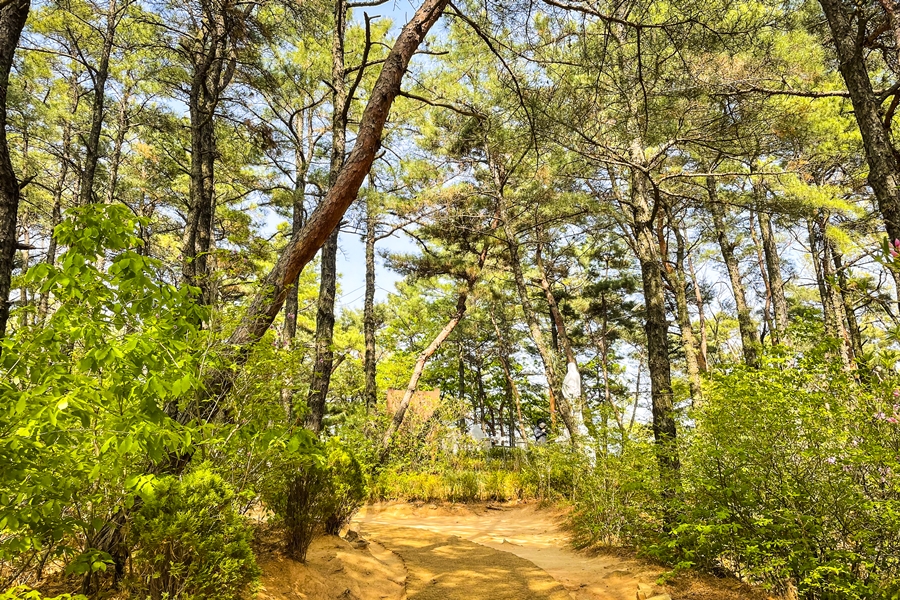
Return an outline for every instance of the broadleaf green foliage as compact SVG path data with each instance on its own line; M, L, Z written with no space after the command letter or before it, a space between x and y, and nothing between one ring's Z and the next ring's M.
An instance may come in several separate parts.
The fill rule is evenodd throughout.
M367 495L363 469L349 450L337 437L322 443L306 430L298 430L282 445L274 445L268 472L261 485L262 497L266 507L274 513L274 521L284 529L286 550L290 556L302 562L306 561L306 553L315 536L324 531L335 534L348 523Z
M132 561L135 569L132 598L182 598L186 600L214 599L233 600L251 597L251 585L260 572L251 548L252 530L235 508L236 495L231 486L205 466L201 466L180 479L176 477L162 477L146 488L142 496L144 502L133 518L133 537L139 548Z
M121 507L128 507L154 477L147 472L150 463L164 460L171 453L188 451L200 432L177 424L165 412L184 403L200 386L198 352L202 334L197 327L204 315L193 300L193 292L164 282L158 273L162 265L141 253L141 243L136 234L138 221L124 205L94 205L72 210L56 232L58 243L66 248L57 266L42 264L33 267L24 277L49 297L54 309L42 326L22 327L0 342L0 465L0 559L10 559L31 549L56 547L58 553L87 552L94 533ZM75 539L87 540L85 547L67 547ZM89 563L104 569L102 560Z

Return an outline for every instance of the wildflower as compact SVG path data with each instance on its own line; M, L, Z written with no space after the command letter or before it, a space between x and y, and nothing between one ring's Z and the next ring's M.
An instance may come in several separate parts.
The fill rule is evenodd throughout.
M825 462L832 465L836 463L836 458L833 456L829 457L828 457Z

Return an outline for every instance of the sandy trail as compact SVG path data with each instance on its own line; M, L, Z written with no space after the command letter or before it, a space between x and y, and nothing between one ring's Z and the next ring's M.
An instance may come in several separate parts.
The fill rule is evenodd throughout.
M402 558L407 571L406 590L408 600L470 600L474 598L497 600L570 600L570 596L559 583L532 563L513 554L461 539L457 536L408 527L394 527L367 523L363 532Z
M572 550L565 532L561 529L562 513L538 508L533 505L450 505L444 506L394 503L366 507L355 519L355 524L365 537L377 540L406 560L407 549L397 546L400 538L410 543L416 540L416 530L423 546L435 543L434 533L451 540L458 538L523 559L559 582L573 600L635 600L639 590L647 597L667 593L675 600L741 600L764 599L765 595L733 581L694 577L684 578L662 588L655 583L665 569L629 556L610 554L590 554ZM459 598L544 598L538 595L498 596L471 586L468 594ZM493 566L497 556L483 558L480 568L483 572ZM442 569L452 569L454 557L448 552ZM465 574L474 585L479 580L471 574ZM413 571L408 560L406 565L412 579ZM411 592L408 598L428 598L432 596L414 596ZM453 599L458 596L433 596Z

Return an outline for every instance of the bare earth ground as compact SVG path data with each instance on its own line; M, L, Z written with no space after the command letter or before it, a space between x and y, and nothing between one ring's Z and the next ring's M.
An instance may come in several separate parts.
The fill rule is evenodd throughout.
M566 533L561 529L562 513L529 505L432 505L393 503L365 507L351 525L368 543L351 543L336 537L318 538L310 550L306 566L289 560L272 550L260 552L260 564L264 572L259 597L264 600L329 600L339 598L349 600L516 600L635 600L639 589L649 597L667 592L673 600L765 600L768 596L732 580L684 575L662 587L654 583L666 569L626 554L600 554L573 551L568 545Z

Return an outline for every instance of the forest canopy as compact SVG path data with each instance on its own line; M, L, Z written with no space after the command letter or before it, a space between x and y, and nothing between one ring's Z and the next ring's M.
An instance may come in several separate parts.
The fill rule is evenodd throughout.
M259 574L247 513L267 510L289 556L303 562L312 537L341 532L363 502L379 500L548 500L567 504L573 541L581 547L631 547L673 568L726 575L790 599L895 598L900 591L900 152L892 130L900 99L900 4L894 0L711 0L423 0L0 0L0 593L0 599L39 597L47 577L93 599L114 592L137 598L247 598Z

